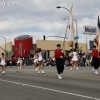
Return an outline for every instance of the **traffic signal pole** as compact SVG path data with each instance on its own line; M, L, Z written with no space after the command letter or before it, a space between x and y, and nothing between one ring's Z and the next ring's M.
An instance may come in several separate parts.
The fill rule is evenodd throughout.
M43 40L45 40L45 34L43 37Z

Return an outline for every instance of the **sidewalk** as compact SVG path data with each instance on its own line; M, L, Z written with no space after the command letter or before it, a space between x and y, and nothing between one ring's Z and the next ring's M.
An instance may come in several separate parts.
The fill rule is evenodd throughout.
M94 67L79 67L79 72L78 70L77 72L75 67L72 71L68 70L71 68L69 67L65 67L64 73L61 75L64 77L81 78L94 79L99 79L100 81L100 74L99 75L94 74L92 71L92 68ZM35 72L35 68L32 66L22 66L22 69L17 69L17 67L12 68L14 67L10 67L6 69L6 73L15 73L18 74L16 73L23 74L34 74L32 75L37 74L39 73ZM43 75L47 75L54 76L58 73L57 72L55 65L54 67L45 67L45 72L47 72ZM100 73L100 67L98 70L99 72Z

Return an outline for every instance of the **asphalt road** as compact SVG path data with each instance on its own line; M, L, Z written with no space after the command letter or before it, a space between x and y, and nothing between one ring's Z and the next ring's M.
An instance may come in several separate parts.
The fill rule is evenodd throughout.
M57 77L56 68L54 67L46 67L45 69L46 73L44 74L38 74L38 73L34 71L33 67L32 66L30 67L23 67L23 69L19 70L16 68L7 68L5 76L0 74L0 100L100 100L100 73L99 75L95 75L95 74L91 72L91 68L80 68L80 70L78 72L74 69L73 71L69 71L69 68L65 68L64 74L62 74L63 78L64 79L59 80Z

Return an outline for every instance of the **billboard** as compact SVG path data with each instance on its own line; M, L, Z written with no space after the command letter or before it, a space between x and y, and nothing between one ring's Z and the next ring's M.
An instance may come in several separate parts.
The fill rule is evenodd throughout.
M93 26L86 26L86 24L83 28L83 34L87 34L94 35L97 33L97 27Z

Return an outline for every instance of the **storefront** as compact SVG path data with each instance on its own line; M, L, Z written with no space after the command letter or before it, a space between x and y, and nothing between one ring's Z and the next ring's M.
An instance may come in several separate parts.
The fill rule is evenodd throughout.
M53 57L54 55L54 50L56 49L56 45L59 44L61 44L61 49L63 45L63 41L53 40L37 40L36 42L36 46L37 48L41 48L43 50L47 50L47 51L44 56L44 57L48 59L49 57ZM66 40L65 44L64 49L65 47L64 51L67 56L72 48L68 46L68 42ZM79 48L83 47L82 48L83 50L81 51L86 52L86 44L84 43L79 43ZM74 48L74 47L73 46L73 48Z

